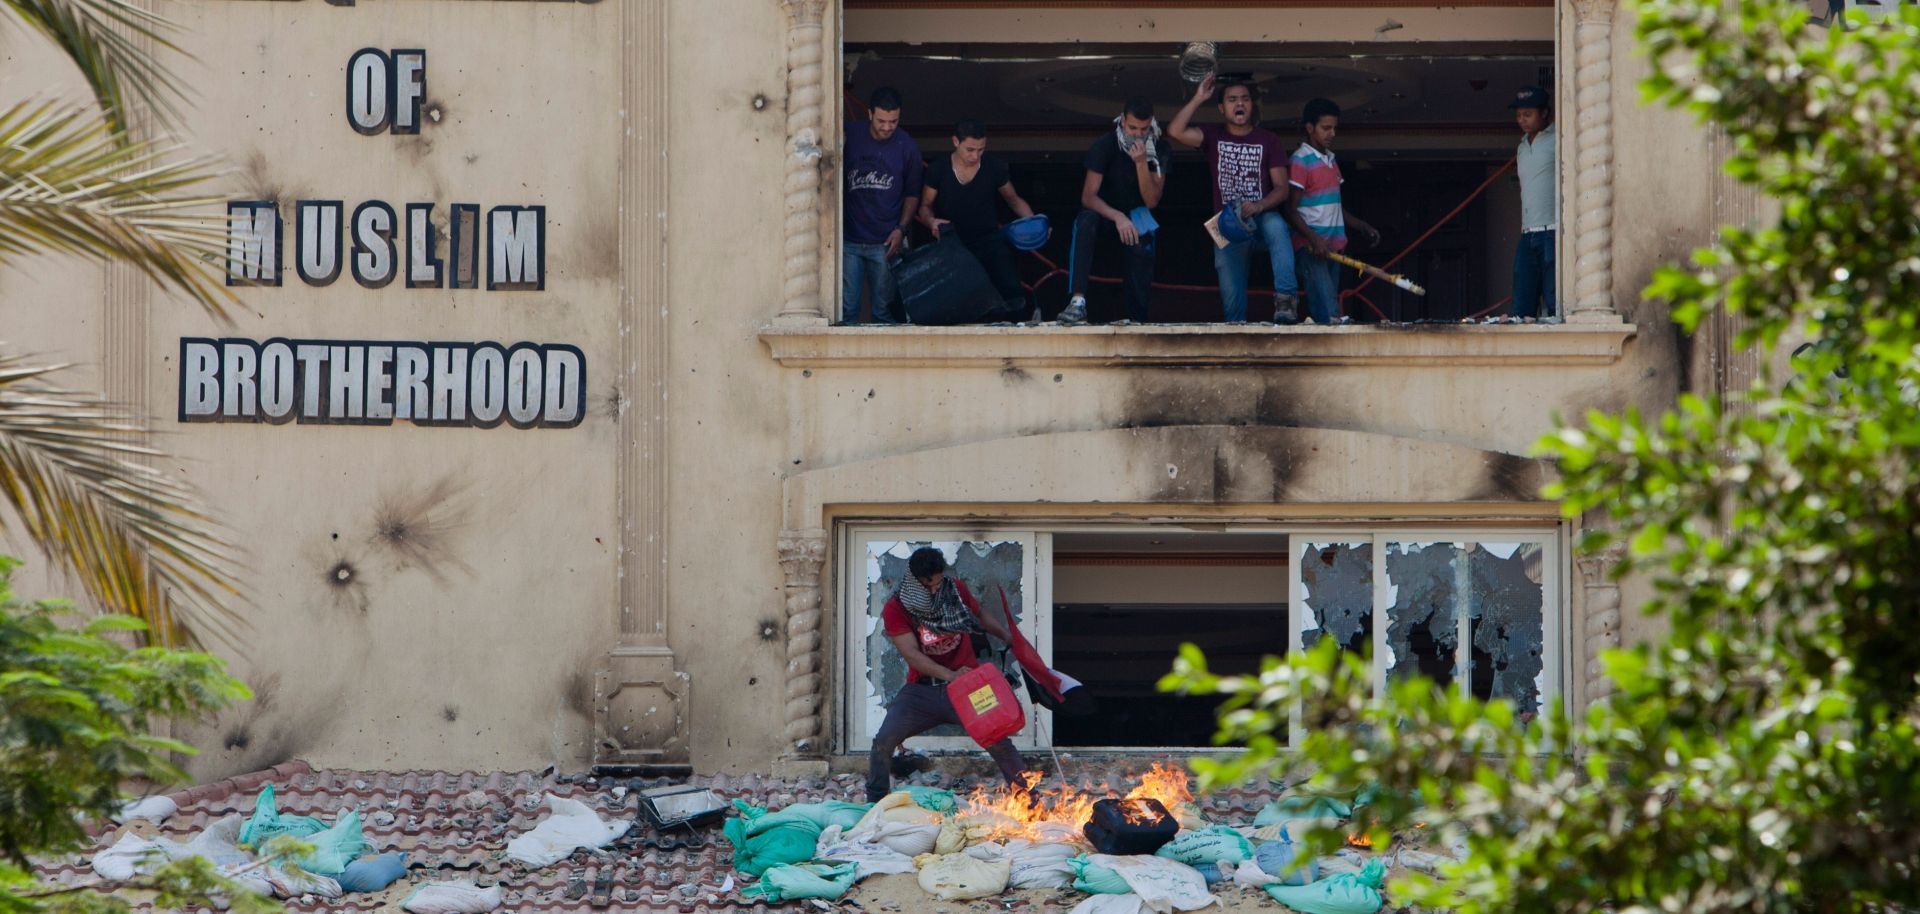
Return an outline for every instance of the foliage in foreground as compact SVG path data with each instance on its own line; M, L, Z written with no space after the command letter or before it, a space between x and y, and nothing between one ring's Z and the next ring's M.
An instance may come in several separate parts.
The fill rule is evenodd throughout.
M0 913L61 914L126 910L127 899L90 890L64 891L35 883L30 861L81 851L89 844L82 820L105 821L121 808L127 782L172 783L185 778L172 756L194 752L190 746L149 733L151 720L189 720L213 713L249 696L246 686L226 673L223 661L205 654L155 647L129 648L120 642L145 628L140 620L118 615L101 616L78 628L71 624L72 609L62 602L23 603L13 596L10 578L17 561L0 555ZM241 914L275 909L270 901L232 888L203 858L192 858L168 864L128 888L150 893L163 908L208 905L212 896L226 897ZM288 851L276 848L269 860Z
M1399 682L1374 703L1362 661L1324 650L1269 663L1258 676L1218 677L1189 649L1162 687L1228 697L1218 738L1249 747L1223 759L1195 763L1204 787L1274 772L1289 709L1301 701L1319 726L1288 760L1318 767L1314 783L1337 788L1372 782L1384 789L1363 817L1378 839L1416 824L1468 833L1470 856L1440 881L1418 875L1394 885L1395 900L1471 912L1857 912L1920 908L1920 528L1920 165L1920 17L1910 5L1885 21L1829 30L1810 28L1798 4L1748 0L1641 0L1637 34L1656 67L1645 94L1722 126L1735 145L1728 171L1780 202L1779 220L1753 230L1726 229L1719 245L1696 253L1692 268L1662 270L1648 290L1689 333L1717 309L1746 320L1739 344L1772 348L1799 335L1819 342L1796 356L1791 380L1762 376L1739 409L1689 395L1660 417L1592 415L1542 442L1561 474L1551 491L1570 517L1606 515L1619 533L1595 533L1582 548L1626 544L1619 573L1641 573L1657 587L1650 606L1672 632L1663 643L1609 653L1604 661L1618 691L1577 722L1559 714L1520 726L1510 705L1435 691L1425 680Z
M62 102L24 101L0 110L0 266L15 266L34 256L62 255L129 265L162 287L185 295L216 319L225 320L232 296L223 283L226 261L225 225L210 190L210 160L180 156L177 147L134 136L132 127L140 110L163 122L178 115L182 87L163 62L175 25L131 0L0 0L0 31L25 31L58 47L92 90L97 109ZM228 544L189 486L146 465L158 452L136 445L143 431L96 395L78 393L47 382L61 367L0 353L0 502L0 532L22 533L74 578L95 605L141 617L161 643L181 643L198 633L237 643L236 616L222 601L234 591ZM15 311L66 309L72 301L8 301Z

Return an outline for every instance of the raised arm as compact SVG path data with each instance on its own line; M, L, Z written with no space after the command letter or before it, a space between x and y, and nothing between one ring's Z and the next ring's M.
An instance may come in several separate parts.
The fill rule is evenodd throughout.
M1191 125L1191 120L1201 105L1211 98L1216 84L1216 76L1210 73L1202 81L1193 96L1175 116L1166 130L1166 135L1185 146L1192 148L1199 147L1205 139L1200 128Z

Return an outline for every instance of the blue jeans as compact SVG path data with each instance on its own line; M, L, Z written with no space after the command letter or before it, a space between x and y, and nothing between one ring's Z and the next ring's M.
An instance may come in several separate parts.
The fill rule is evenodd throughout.
M1305 298L1310 316L1316 324L1331 324L1341 311L1338 299L1340 265L1331 260L1316 256L1303 249L1298 251L1295 259L1300 287Z
M1510 315L1518 317L1546 317L1555 315L1554 287L1556 231L1523 232L1518 242L1515 254Z
M1268 253L1274 277L1275 292L1282 295L1294 294L1298 289L1290 233L1284 219L1277 213L1269 211L1255 216L1258 238L1215 249L1214 256L1225 320L1236 323L1247 321L1247 292L1250 250L1256 246L1264 246Z
M843 245L843 293L841 311L841 324L854 324L859 322L863 292L871 288L873 301L872 314L874 323L899 323L896 287L884 244L861 244L848 242Z

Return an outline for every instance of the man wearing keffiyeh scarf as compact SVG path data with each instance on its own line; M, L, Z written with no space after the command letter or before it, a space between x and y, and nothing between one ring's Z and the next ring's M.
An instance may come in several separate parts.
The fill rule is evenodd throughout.
M908 682L888 701L886 717L873 741L867 785L867 800L875 803L890 791L893 753L905 740L944 724L959 724L959 718L946 692L946 683L978 663L970 637L983 632L1005 642L1012 641L1005 622L992 613L981 613L979 603L967 588L949 573L945 557L937 548L924 547L909 556L908 573L882 610L883 629L908 666ZM1023 790L1023 760L1008 738L987 748L1009 784Z

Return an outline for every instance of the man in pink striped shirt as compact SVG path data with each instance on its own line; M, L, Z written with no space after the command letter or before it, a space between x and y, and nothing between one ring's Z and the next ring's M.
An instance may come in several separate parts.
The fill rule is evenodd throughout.
M1339 265L1325 257L1326 253L1346 250L1348 224L1368 236L1370 245L1378 245L1380 235L1374 227L1343 208L1340 189L1343 179L1330 145L1337 133L1340 111L1336 102L1318 97L1305 104L1302 121L1305 140L1289 161L1290 204L1285 213L1294 230L1292 234L1301 289L1314 323L1331 324L1338 313Z

